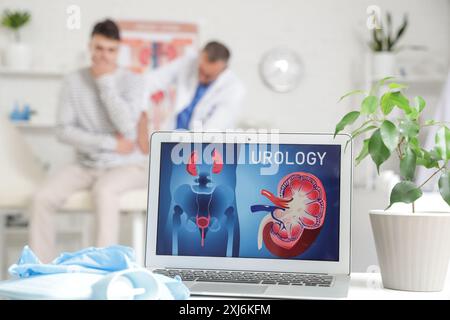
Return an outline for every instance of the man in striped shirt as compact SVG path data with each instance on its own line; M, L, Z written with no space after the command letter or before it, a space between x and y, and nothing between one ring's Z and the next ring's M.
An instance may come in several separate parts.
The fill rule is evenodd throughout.
M60 140L73 146L77 152L77 162L48 178L34 197L31 205L30 236L30 245L42 261L49 262L55 257L55 243L54 214L64 203L69 196L80 190L91 189L96 211L96 245L101 247L118 243L119 227L119 203L120 195L127 190L146 187L147 138L142 127L138 130L140 117L145 107L144 93L141 78L127 70L116 67L120 38L118 26L109 19L94 25L90 42L91 66L77 71L65 78L61 93L57 121L57 135Z

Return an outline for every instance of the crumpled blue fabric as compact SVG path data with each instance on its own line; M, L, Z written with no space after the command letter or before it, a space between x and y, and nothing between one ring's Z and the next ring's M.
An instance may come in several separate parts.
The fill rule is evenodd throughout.
M86 279L86 284L78 282L76 287L78 291L73 297L79 299L109 299L110 286L116 281L118 277L130 279L135 288L147 288L147 290L153 291L151 295L146 294L136 295L136 299L150 297L154 299L187 299L190 295L188 288L181 282L181 278L177 277L175 279L152 273L148 270L139 267L135 260L135 254L133 249L125 246L117 245L103 248L90 247L79 251L63 253L49 264L43 264L28 246L24 247L18 262L9 268L9 273L16 279L0 282L0 294L3 293L7 297L30 299L34 298L45 299L47 293L39 292L28 292L24 295L24 289L27 285L27 280L30 279L30 289L35 290L36 286L31 284L37 281L41 284L46 282L54 286L57 278L56 290L65 298L71 298L71 291L57 284L63 280L68 284ZM79 277L84 274L90 274L98 276L98 278ZM48 299L58 298L48 292ZM81 275L74 278L73 273ZM18 291L19 286L21 291Z
M13 276L22 278L36 275L45 274L76 272L81 272L102 274L137 267L135 260L135 254L133 248L117 245L101 248L91 247L75 252L65 252L48 264L43 264L29 247L25 246L17 263L12 265L8 271Z

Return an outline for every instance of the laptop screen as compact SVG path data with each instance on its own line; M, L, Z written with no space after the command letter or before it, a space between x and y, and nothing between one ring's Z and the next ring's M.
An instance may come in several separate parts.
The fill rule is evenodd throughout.
M341 145L283 144L264 145L240 143L215 144L162 143L161 148L157 237L156 255L225 257L308 260L319 261L339 261L339 242Z

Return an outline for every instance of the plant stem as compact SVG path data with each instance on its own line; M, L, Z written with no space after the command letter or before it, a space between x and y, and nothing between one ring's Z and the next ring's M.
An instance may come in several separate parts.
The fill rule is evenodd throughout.
M419 190L421 188L428 182L438 173L443 170L445 166L440 167L437 171L436 171L427 179L420 185L418 186Z
M418 189L420 189L434 177L434 176L445 168L445 165L444 165L441 167L436 171L427 179L420 185L419 184ZM415 204L416 203L412 202L412 212L415 213Z
M397 146L397 153L400 160L403 158L403 155L401 151L401 146L403 142L405 139L406 138L402 137Z

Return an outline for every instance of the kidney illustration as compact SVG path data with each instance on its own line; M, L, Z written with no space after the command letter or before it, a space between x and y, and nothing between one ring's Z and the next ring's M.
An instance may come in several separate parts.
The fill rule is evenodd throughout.
M252 212L270 212L261 221L258 231L258 249L261 250L263 242L266 247L273 255L284 258L289 258L297 256L306 251L316 239L324 223L326 212L326 192L320 179L312 174L304 172L293 172L283 177L280 181L277 188L278 197L266 189L261 189L261 194L271 201L271 205L254 205L250 208Z

